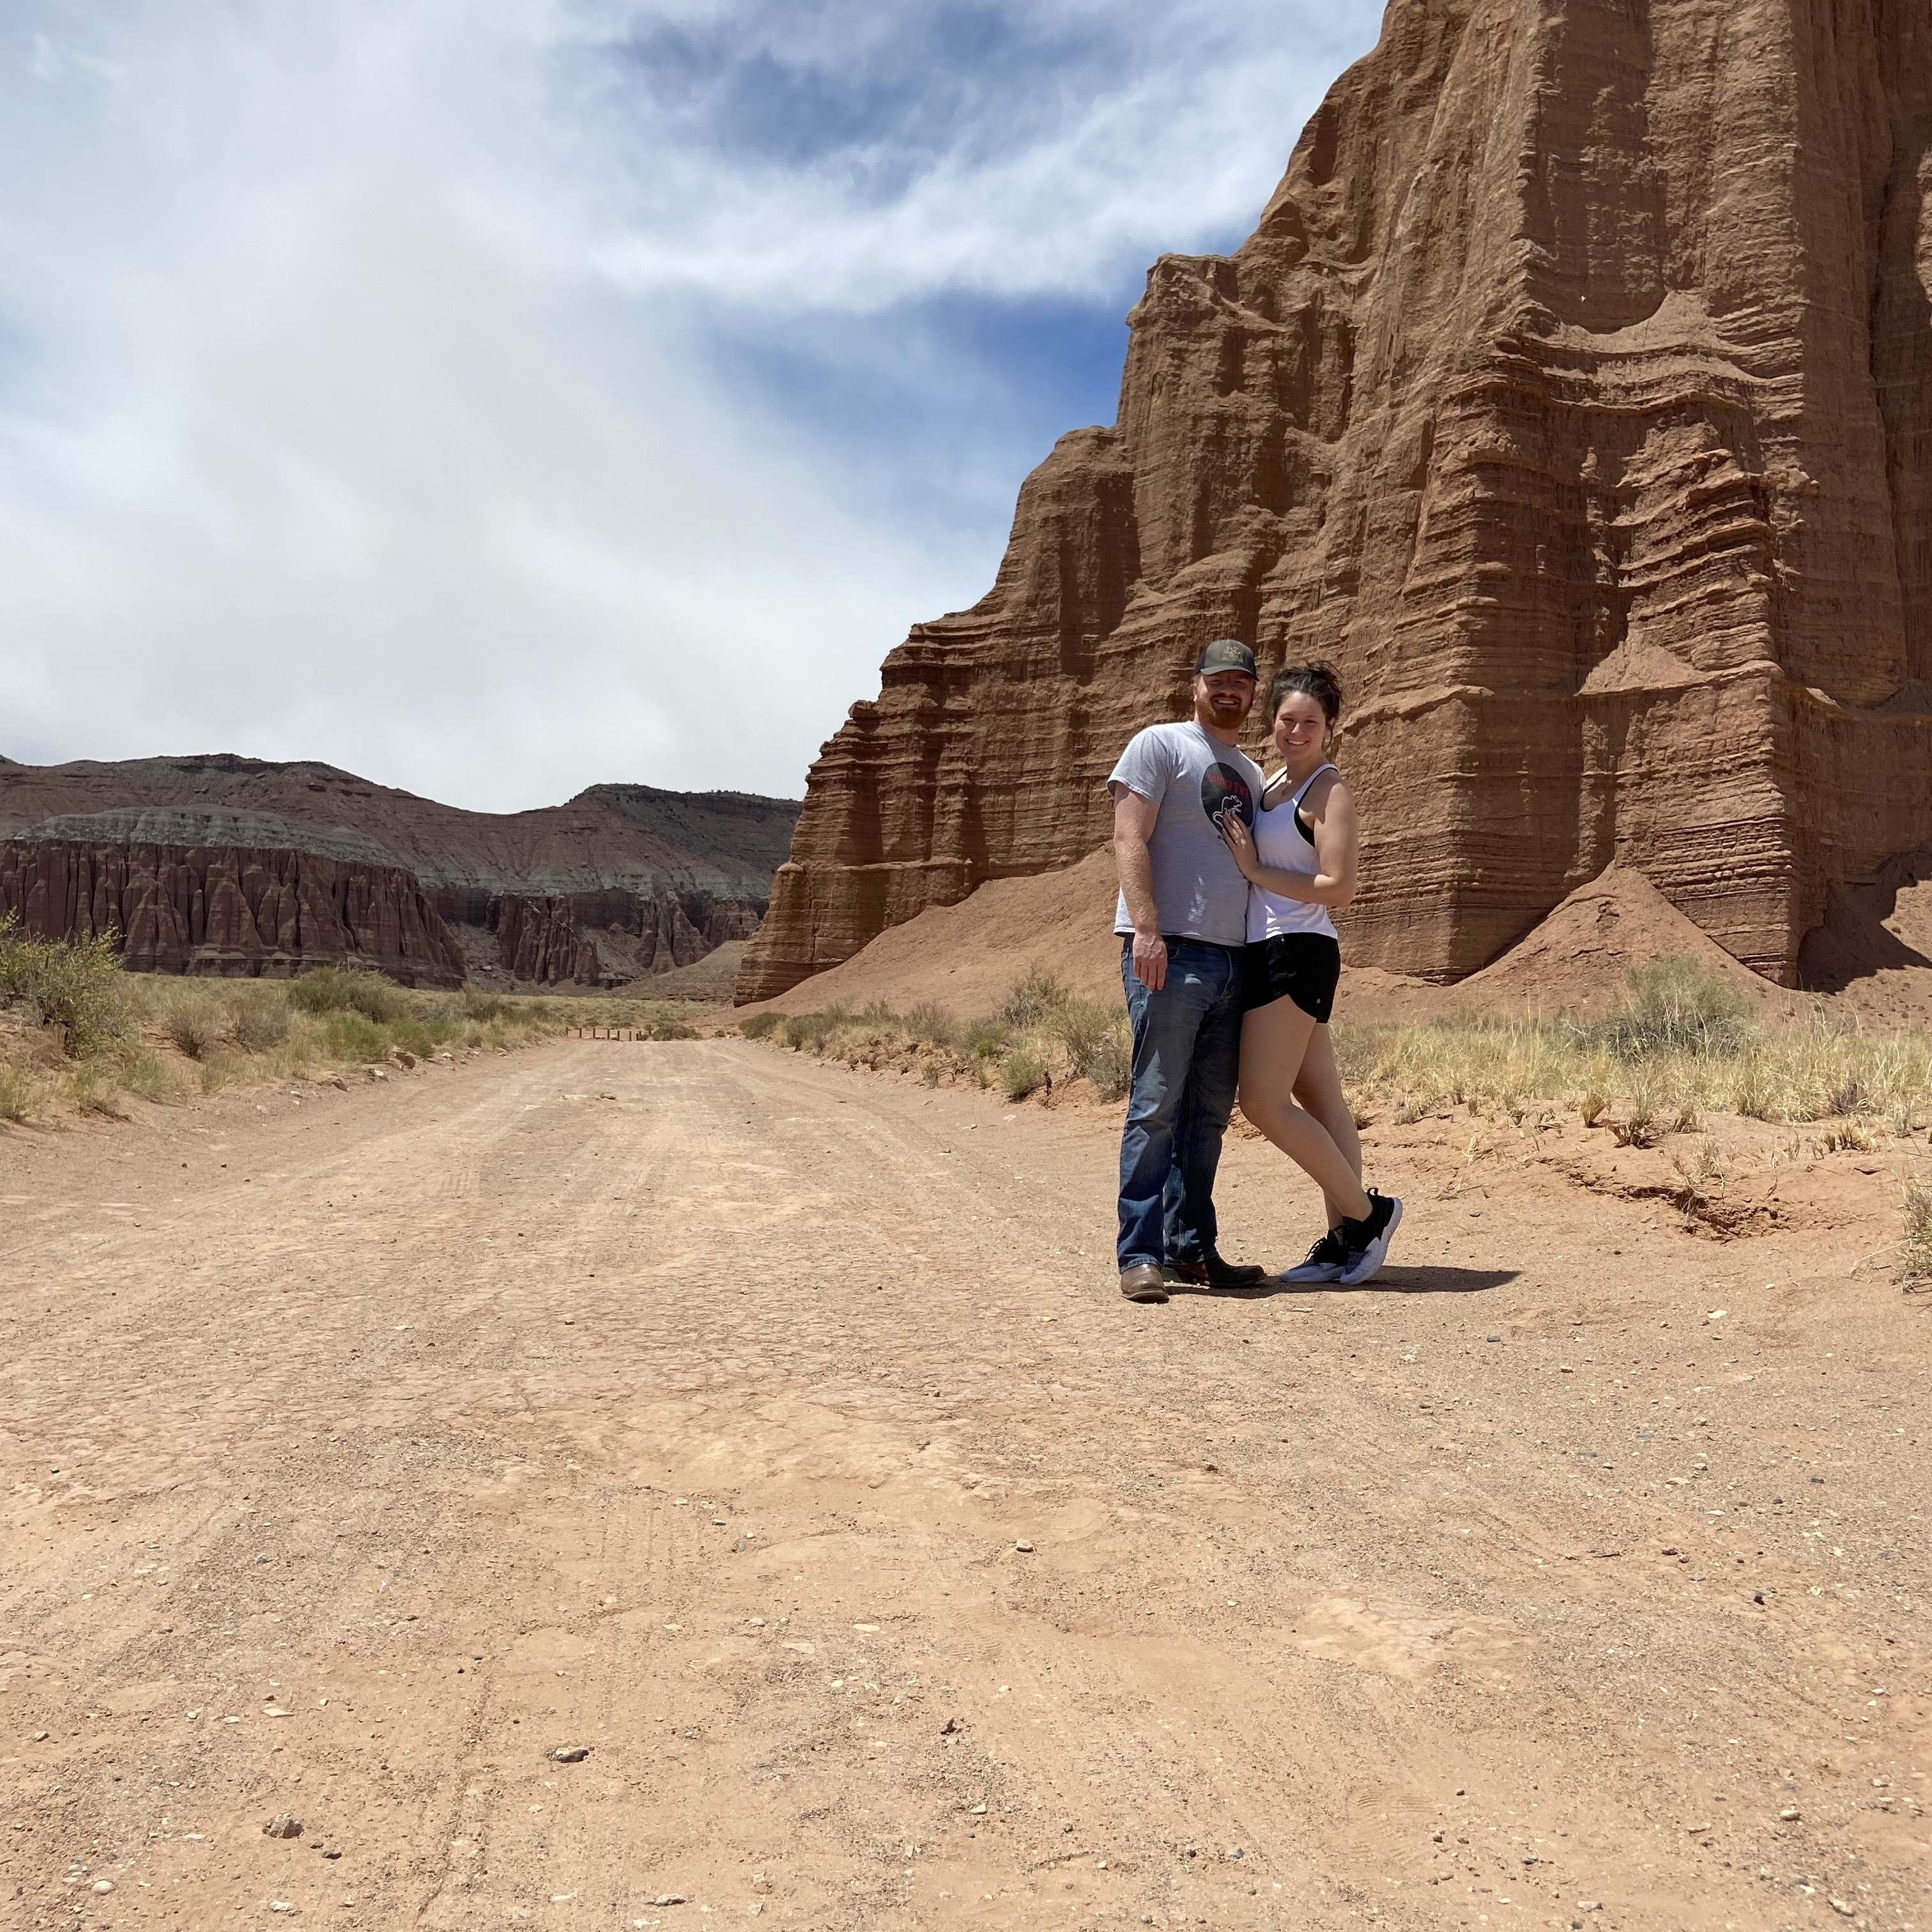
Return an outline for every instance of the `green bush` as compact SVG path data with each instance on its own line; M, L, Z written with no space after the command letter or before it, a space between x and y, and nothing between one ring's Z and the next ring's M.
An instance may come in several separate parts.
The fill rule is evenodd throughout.
M330 1057L346 1060L368 1062L386 1058L391 1038L386 1029L360 1012L351 1010L337 1010L326 1012L324 1021L324 1039Z
M224 1032L218 1013L201 1000L189 998L173 1006L165 1016L163 1028L176 1047L189 1058L201 1061L212 1055L220 1043Z
M852 1024L854 1017L850 1009L841 1004L819 1011L785 1017L778 1036L782 1042L795 1051L808 1050L817 1054L824 1052L829 1037L837 1028Z
M70 1084L70 1097L80 1112L115 1120L124 1120L127 1117L117 1104L115 1086L97 1065L81 1066L72 1076Z
M374 1022L384 1023L406 1017L410 1005L401 989L382 974L356 968L324 967L308 970L290 983L289 998L297 1007L314 1015L352 1011Z
M466 1018L483 1022L505 1018L513 1010L513 1003L497 994L485 992L466 985L460 994L461 1010Z
M38 1084L27 1070L12 1062L0 1061L0 1120L17 1124L31 1118L39 1096Z
M236 1044L250 1054L266 1053L286 1043L292 1028L292 1017L286 999L263 988L242 994L235 999L232 1010L231 1030Z
M700 1036L697 1029L681 1021L665 1019L658 1021L650 1028L649 1036L652 1041L672 1041L696 1039Z
M782 1023L784 1016L776 1012L767 1011L748 1016L740 1022L740 1030L744 1036L754 1040L766 1039L773 1034Z
M1684 956L1670 955L1630 968L1625 974L1626 994L1616 1011L1582 1029L1588 1040L1627 1060L1671 1052L1727 1057L1737 1054L1749 1044L1755 1030L1746 998L1709 970Z
M1072 1074L1087 1079L1103 1097L1111 1100L1123 1097L1131 1080L1132 1036L1124 1012L1099 1002L1070 994L1048 1019L1048 1029L1064 1048Z
M18 937L15 918L10 914L0 920L0 1003L19 1004L37 1023L61 1028L68 1053L76 1057L89 1056L126 1033L128 1022L121 969L112 933L84 940L40 941Z
M1001 1089L1010 1100L1021 1101L1049 1083L1049 1073L1045 1063L1028 1048L1018 1048L1009 1054L1001 1070Z
M962 1033L959 1022L949 1012L934 1002L922 1002L910 1010L904 1021L904 1030L912 1040L951 1048L957 1045Z
M1065 986L1057 976L1036 962L1030 967L1025 976L1013 986L997 1012L997 1018L1013 1029L1023 1029L1040 1026L1066 1005L1070 996Z
M1905 1182L1901 1205L1902 1238L1899 1267L1900 1277L1910 1290L1919 1290L1932 1276L1932 1188L1913 1178Z
M464 1029L464 1022L446 1013L440 1016L406 1018L392 1023L386 1030L392 1043L425 1059L458 1036Z
M176 1090L174 1082L160 1058L152 1050L142 1049L125 1054L118 1074L121 1084L127 1090L148 1100L158 1102L172 1098Z
M1003 1054L1010 1042L1010 1030L1000 1021L988 1016L971 1020L964 1028L958 1042L961 1050L981 1063Z

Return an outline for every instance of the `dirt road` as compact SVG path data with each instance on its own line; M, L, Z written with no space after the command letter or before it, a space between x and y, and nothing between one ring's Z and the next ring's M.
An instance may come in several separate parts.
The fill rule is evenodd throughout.
M1928 1315L1828 1232L1718 1244L1630 1205L1426 1150L1384 1158L1412 1205L1394 1266L1375 1289L1124 1304L1111 1278L1112 1124L844 1070L739 1041L559 1046L319 1097L234 1100L143 1127L0 1144L0 1926L676 1927L750 1915L795 1927L1928 1926ZM1308 1193L1256 1142L1232 1148L1223 1186L1229 1251L1285 1263L1307 1240Z

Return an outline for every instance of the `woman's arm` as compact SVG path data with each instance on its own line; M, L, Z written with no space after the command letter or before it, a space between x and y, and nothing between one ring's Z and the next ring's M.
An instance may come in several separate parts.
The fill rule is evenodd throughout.
M1351 795L1339 776L1313 788L1303 802L1303 810L1312 826L1318 870L1312 875L1262 864L1249 830L1234 814L1228 814L1222 825L1221 834L1249 884L1284 898L1340 909L1349 904L1355 894L1358 830Z

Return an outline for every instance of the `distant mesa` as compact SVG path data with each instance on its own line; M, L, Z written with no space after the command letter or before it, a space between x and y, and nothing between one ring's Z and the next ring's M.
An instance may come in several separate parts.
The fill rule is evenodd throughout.
M1076 865L1106 838L1103 775L1133 729L1181 711L1192 653L1216 635L1248 640L1263 668L1314 655L1338 663L1350 697L1339 754L1364 806L1364 889L1345 935L1352 963L1453 982L1498 959L1575 891L1615 868L1641 874L1708 940L1781 984L1900 956L1877 933L1891 874L1932 840L1932 50L1922 4L1872 0L1823 12L1809 0L1391 0L1379 45L1337 82L1304 133L1253 236L1232 256L1162 258L1133 312L1116 422L1066 435L1024 483L997 580L973 609L916 626L820 754L770 915L746 951L736 996L764 1000L852 957L880 933L994 883Z
M800 807L797 802L726 791L688 795L634 784L594 785L562 806L502 815L466 812L375 784L322 763L277 762L220 754L34 767L0 757L0 914L14 911L29 932L50 938L119 933L127 964L139 970L277 976L326 962L367 964L412 985L454 986L468 979L604 988L685 973L722 945L737 948L758 926Z

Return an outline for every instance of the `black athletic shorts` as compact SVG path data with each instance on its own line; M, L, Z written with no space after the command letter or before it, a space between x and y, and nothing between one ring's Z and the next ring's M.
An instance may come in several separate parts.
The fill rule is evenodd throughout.
M1299 933L1279 935L1245 946L1243 952L1244 1000L1246 1010L1262 1006L1286 997L1321 1024L1329 1022L1342 963L1337 939L1324 933Z

